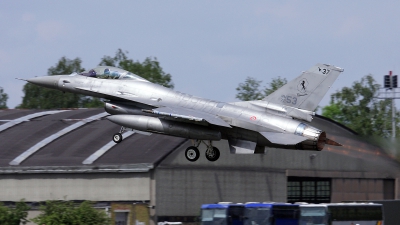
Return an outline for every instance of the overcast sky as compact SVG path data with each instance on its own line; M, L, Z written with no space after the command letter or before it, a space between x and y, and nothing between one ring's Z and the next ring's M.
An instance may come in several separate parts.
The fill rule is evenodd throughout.
M330 94L361 79L364 75L373 74L378 83L382 83L384 74L391 70L400 75L400 1L222 1L98 1L39 1L2 1L0 9L0 26L2 31L0 37L0 85L9 96L8 107L13 108L21 103L23 95L22 89L25 82L14 79L46 75L48 68L55 65L62 56L72 59L78 57L83 61L82 66L86 69L96 67L104 55L114 56L118 48L129 52L128 57L142 62L146 57L157 57L164 71L172 75L175 90L211 99L228 102L235 101L236 87L249 76L262 80L265 85L278 76L290 80L317 63L332 64L346 69L319 105L324 106L329 103Z

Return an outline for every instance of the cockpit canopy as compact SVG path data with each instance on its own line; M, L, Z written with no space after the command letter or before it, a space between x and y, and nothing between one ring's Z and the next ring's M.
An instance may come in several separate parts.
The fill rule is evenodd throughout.
M144 81L148 82L147 80L143 78L128 71L119 68L107 66L99 66L95 68L81 73L79 74L81 75L95 78L104 79L112 79L129 80L133 80Z

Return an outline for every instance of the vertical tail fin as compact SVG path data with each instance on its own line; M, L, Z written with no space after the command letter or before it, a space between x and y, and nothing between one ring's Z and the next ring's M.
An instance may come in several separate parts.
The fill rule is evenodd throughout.
M304 72L299 76L263 99L265 101L281 105L285 105L302 109L312 111L314 111L328 90L343 70L342 68L337 67L325 64L317 64L305 72Z

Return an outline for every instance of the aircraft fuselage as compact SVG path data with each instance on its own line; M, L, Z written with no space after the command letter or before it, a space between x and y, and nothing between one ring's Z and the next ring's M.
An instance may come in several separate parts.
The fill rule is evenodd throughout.
M320 150L316 144L315 136L321 133L315 128L315 134L307 143L292 145L281 145L272 143L258 132L278 132L295 134L299 126L305 125L311 127L304 121L296 120L279 111L275 111L254 105L250 107L245 107L238 105L206 99L179 92L153 83L127 80L122 82L119 80L107 80L77 75L73 76L67 75L61 75L57 76L50 76L57 79L52 87L61 91L71 92L103 98L112 100L106 104L106 111L113 115L124 114L148 116L162 118L164 116L146 113L142 109L151 109L160 106L178 106L219 116L232 127L221 127L217 128L212 125L208 127L211 129L215 128L221 132L221 139L235 138L258 143L256 145L289 149ZM117 101L122 98L132 102L128 105L124 104ZM111 104L118 108L122 108L125 110L112 110ZM198 126L192 129L204 128L204 125L199 122ZM173 122L178 124L183 122ZM108 84L103 85L104 81ZM174 136L180 135L168 134Z
M85 73L31 78L27 81L44 87L106 99L105 110L112 115L106 118L124 128L113 136L113 140L118 144L122 139L122 133L125 127L144 133L156 133L187 138L196 140L196 145L188 148L185 153L186 158L191 161L197 161L199 154L198 145L202 142L207 145L206 158L212 162L219 158L219 150L212 145L212 141L224 139L228 140L231 153L242 154L264 153L264 147L321 151L325 144L336 145L341 145L328 139L325 132L311 126L307 122L311 121L318 103L326 93L343 69L325 64L318 64L262 100L254 101L229 103L210 100L179 92L150 82L134 74L115 67L100 66Z

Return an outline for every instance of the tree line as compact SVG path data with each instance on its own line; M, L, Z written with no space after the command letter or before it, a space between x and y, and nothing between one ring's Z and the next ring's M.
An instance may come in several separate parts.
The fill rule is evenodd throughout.
M71 201L59 201L55 200L46 202L40 205L39 210L40 214L28 221L28 211L32 208L22 200L20 202L16 202L15 205L7 207L0 203L0 225L16 225L25 224L29 222L33 222L40 225L44 224L49 225L57 225L61 224L66 225L79 225L83 224L88 225L107 225L111 224L111 219L104 211L93 208L93 204L91 202L87 201L77 204Z

